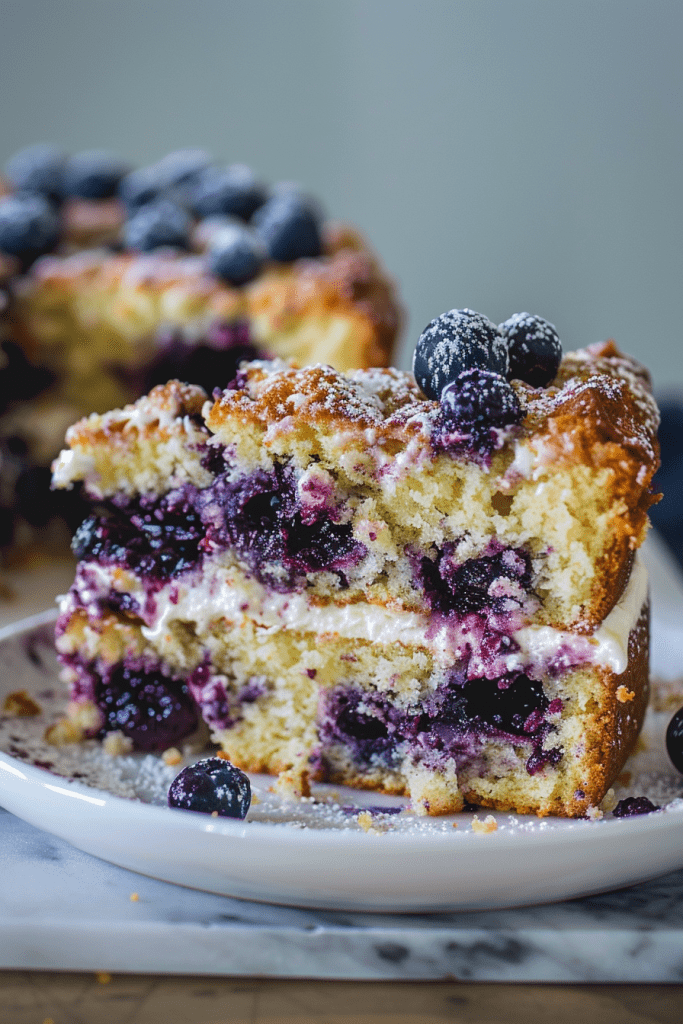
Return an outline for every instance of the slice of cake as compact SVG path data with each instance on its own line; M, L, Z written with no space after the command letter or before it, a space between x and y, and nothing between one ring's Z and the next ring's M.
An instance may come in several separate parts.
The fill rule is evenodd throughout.
M211 389L228 385L242 359L277 356L295 359L301 365L322 361L343 369L389 365L401 315L394 286L358 231L326 219L317 203L291 182L267 187L244 165L222 166L201 150L182 150L151 166L132 170L110 154L90 151L69 157L46 145L20 152L7 163L0 201L0 547L11 541L14 521L42 528L52 512L62 513L64 503L49 500L49 462L58 454L66 426L83 415L125 404L173 377Z
M545 321L522 314L498 328L466 309L439 317L424 333L416 350L415 375L384 368L341 373L325 365L298 369L279 362L251 361L212 402L201 389L171 381L123 410L92 416L73 426L53 474L56 488L81 483L94 509L75 535L76 582L61 602L56 643L72 693L69 736L123 732L143 751L176 745L203 720L232 762L248 770L320 779L409 796L417 813L458 812L466 802L513 811L580 816L598 806L632 748L643 720L648 692L648 599L646 573L637 551L645 536L657 461L657 413L644 370L609 343L561 356L556 334Z

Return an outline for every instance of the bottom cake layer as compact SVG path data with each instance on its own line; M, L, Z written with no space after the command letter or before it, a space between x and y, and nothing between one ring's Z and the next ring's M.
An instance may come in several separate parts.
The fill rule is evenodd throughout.
M345 636L268 627L243 619L238 626L217 618L200 631L194 623L173 620L159 637L135 619L113 610L92 618L84 607L72 606L62 613L56 643L72 693L72 723L81 722L84 735L124 734L140 750L165 750L194 732L203 719L232 762L246 770L279 773L291 770L314 779L409 796L416 813L441 814L460 811L467 802L499 810L578 817L597 807L625 763L641 728L648 697L648 610L646 604L629 634L627 667L618 675L606 665L585 663L535 679L520 672L496 679L468 678L465 664L441 666L428 645L373 642Z

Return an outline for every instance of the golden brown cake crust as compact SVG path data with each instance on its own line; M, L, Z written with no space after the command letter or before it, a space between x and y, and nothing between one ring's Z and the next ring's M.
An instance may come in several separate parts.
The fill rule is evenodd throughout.
M200 255L180 255L162 250L152 254L114 253L99 249L42 257L20 283L10 316L13 333L31 352L41 345L47 353L69 347L69 325L73 317L76 330L112 333L132 347L128 360L134 362L134 347L148 341L158 327L243 319L250 321L254 340L275 355L294 355L301 363L327 357L341 369L388 364L402 316L393 285L380 268L376 258L357 232L342 225L328 225L324 234L326 250L321 258L299 260L291 264L270 263L254 281L237 289L210 275ZM84 222L77 205L71 212L75 232L84 237L88 231L104 230L105 215L116 218L115 208L100 210L93 226ZM78 321L84 294L91 327Z

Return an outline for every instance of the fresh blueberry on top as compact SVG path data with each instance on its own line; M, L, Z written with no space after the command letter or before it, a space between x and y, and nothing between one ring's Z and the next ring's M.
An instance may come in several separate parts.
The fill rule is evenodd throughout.
M181 771L171 784L168 796L168 806L210 814L216 812L220 816L242 819L247 815L251 801L251 789L248 777L226 759L219 757L210 757L187 767Z
M668 754L671 761L677 771L683 774L683 707L681 707L672 718L668 726L666 736L666 745Z
M518 379L539 388L547 386L556 376L562 357L562 346L555 327L542 317L524 312L515 314L498 327L507 344L509 355L509 370L507 375L509 379Z
M418 384L428 398L438 401L445 387L456 379L463 371L477 367L506 376L508 367L507 348L496 326L484 316L469 309L454 309L432 320L422 333L416 346L413 362L413 371Z
M124 230L124 240L127 247L138 251L147 252L165 246L188 249L192 219L182 207L168 199L158 199L139 208L126 223Z
M322 242L319 220L311 204L303 201L300 196L292 194L273 197L257 210L253 217L254 228L264 244L271 258L279 262L291 262L300 258L315 258L322 254Z
M51 144L37 144L19 151L10 158L5 166L5 175L15 191L38 193L48 196L53 199L60 199L62 184L62 172L66 155Z
M191 188L189 201L195 213L202 218L218 215L230 215L248 221L254 213L266 200L265 190L256 178L252 170L244 165L235 164L225 168L211 166L204 169L197 177Z
M475 367L463 372L451 383L446 386L441 395L441 412L445 425L466 433L477 432L490 427L503 428L519 422L522 417L522 410L515 392L509 382L499 374L488 370Z
M213 163L213 157L207 151L200 149L182 149L168 154L156 163L155 168L156 174L162 188L169 189L176 187L182 187L193 184L201 173Z
M211 273L230 284L240 286L257 277L267 257L267 253L263 244L253 232L238 223L221 230L217 235L208 256L208 265Z
M25 193L0 198L0 252L17 257L27 264L37 257L54 249L60 238L60 219L50 202L41 195Z
M130 213L134 213L138 208L154 201L164 192L165 188L159 177L156 165L153 165L134 169L120 180L118 187L118 195Z
M63 169L63 195L94 200L102 200L111 198L116 194L120 181L129 171L128 165L116 155L106 151L95 150L80 152L68 159Z

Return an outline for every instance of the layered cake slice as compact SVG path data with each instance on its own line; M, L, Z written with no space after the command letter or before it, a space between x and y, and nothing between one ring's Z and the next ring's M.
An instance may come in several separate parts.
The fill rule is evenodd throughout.
M293 358L301 365L323 361L342 369L389 364L401 316L395 288L369 246L355 229L327 219L316 201L290 182L267 186L245 165L223 165L201 150L180 150L149 166L132 170L108 152L82 152L69 157L50 146L36 146L17 154L8 162L0 189L0 548L45 525L52 512L61 514L65 503L49 499L49 464L58 453L67 425L82 416L125 404L173 377L211 389L228 385L242 359L270 356Z
M647 531L657 453L657 413L644 370L608 342L563 356L551 325L524 313L497 327L467 309L435 319L419 340L414 375L387 368L343 372L321 365L300 369L275 360L245 363L230 386L209 400L201 389L171 381L125 409L91 416L72 427L53 474L56 488L81 486L94 507L73 540L79 561L74 586L61 602L56 644L73 697L63 738L116 733L141 750L160 750L180 742L203 721L233 763L247 770L304 776L409 796L417 813L453 813L468 803L520 812L581 816L597 807L632 749L644 716L648 691L648 599L646 573L637 551Z

